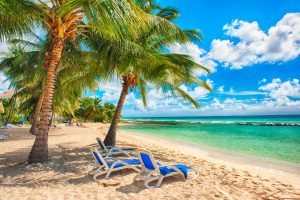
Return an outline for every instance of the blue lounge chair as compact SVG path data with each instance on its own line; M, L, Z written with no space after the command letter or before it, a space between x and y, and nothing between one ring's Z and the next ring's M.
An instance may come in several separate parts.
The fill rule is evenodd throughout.
M144 150L138 150L138 155L140 160L142 164L141 165L142 168L139 174L134 177L134 181L139 180L140 180L144 181L144 185L148 188L155 188L160 187L161 184L164 178L177 175L181 176L184 180L191 179L195 179L198 175L199 174L198 170L192 168L192 167L181 164L179 164L168 166L164 166L157 162L155 160L151 152ZM191 178L190 179L189 174L193 172L192 171L196 174ZM158 181L157 182L156 184L151 186L150 183L154 181Z
M126 169L130 169L134 170L138 172L140 171L137 167L141 165L141 164L140 160L136 158L130 159L118 160L114 158L110 157L103 158L99 151L96 148L92 153L95 159L95 165L93 170L93 179L96 181L98 181L98 177L102 175L106 174L105 178L107 178L110 176L111 172L118 171Z
M101 151L102 154L106 156L104 157L109 157L111 156L118 155L122 154L127 156L130 157L135 153L136 153L136 150L133 148L120 148L108 146L105 145L102 140L98 137L96 139L100 147Z

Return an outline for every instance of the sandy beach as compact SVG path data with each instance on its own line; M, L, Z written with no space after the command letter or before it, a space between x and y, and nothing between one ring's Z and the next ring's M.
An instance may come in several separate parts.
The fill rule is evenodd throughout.
M278 169L272 169L268 166L259 166L245 162L234 162L230 159L220 157L193 147L138 134L119 132L117 136L117 145L121 147L129 147L149 149L162 164L184 163L200 170L200 176L196 179L184 182L179 178L170 178L163 182L161 188L155 189L146 189L141 182L133 183L134 171L115 172L109 180L103 179L98 182L94 182L90 173L94 160L91 154L90 150L97 147L95 137L104 137L109 124L86 124L87 128L69 127L62 125L57 129L51 129L49 136L49 152L51 159L48 163L27 165L26 161L35 137L28 133L29 127L5 129L0 131L11 134L5 141L0 142L0 199L128 199L300 199L300 173L296 168L286 171Z

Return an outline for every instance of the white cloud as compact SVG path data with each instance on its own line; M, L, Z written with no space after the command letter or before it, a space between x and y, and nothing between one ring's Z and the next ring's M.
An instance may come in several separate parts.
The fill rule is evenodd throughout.
M217 90L219 93L223 93L224 91L224 86L220 86Z
M99 83L98 90L99 91L103 92L102 99L103 101L114 102L114 103L118 101L122 89L122 85L116 80L106 83Z
M265 78L261 80L257 83L260 84L267 82L267 79Z
M189 55L194 59L194 61L201 65L206 67L212 71L210 72L215 72L217 64L211 59L210 60L207 56L207 52L203 49L199 48L198 45L197 45L193 43L183 44L179 44L178 43L171 45L169 48L170 52L173 53ZM195 72L197 76L200 76L208 74L204 71L202 70L198 70L200 71Z
M153 90L151 93L150 101L155 106L150 109L141 110L134 113L130 110L126 110L126 116L138 115L147 116L180 116L184 115L189 116L212 115L236 115L259 114L300 114L300 86L298 78L287 81L283 81L277 78L268 83L265 80L265 84L258 87L258 91L242 91L236 92L232 87L229 92L224 92L221 94L238 95L236 96L245 95L265 95L258 98L230 98L216 97L204 101L205 93L199 92L198 88L189 88L184 85L180 88L188 92L199 100L202 107L200 110L195 109L194 107L180 99L168 98L159 95ZM223 85L217 89L220 91L224 90Z
M290 98L300 98L300 86L299 81L298 79L294 79L289 81L282 82L281 79L277 78L278 79L273 79L272 82L262 86L258 88L263 91L268 91L269 95L273 100L272 101L268 101L267 103L275 107L284 106L298 106L299 110L300 108L300 100L293 100Z
M230 40L224 40L216 39L211 42L211 49L208 54L209 58L214 59L224 64L224 66L236 69L240 69L244 67L259 63L266 62L272 63L275 62L284 62L295 58L300 55L300 13L288 13L274 26L269 29L267 33L266 33L260 29L258 22L248 22L241 20L235 20L230 24L226 24L223 28L226 32L224 33L230 37L234 37L238 39L238 42L234 42Z
M239 100L235 98L227 98L222 102L221 102L216 98L214 98L212 104L206 107L205 110L239 110L246 110L249 106L249 105L245 103L241 100Z
M259 112L263 112L269 111L267 112L276 111L282 111L280 112L286 111L293 112L300 111L300 87L299 80L295 79L288 81L283 82L278 78L273 79L271 83L268 83L259 87L259 90L263 91L261 93L267 95L268 97L258 101L254 98L242 100L242 99L231 98L227 98L222 101L215 97L212 101L212 103L204 108L204 110L209 111L230 111L234 112L241 111L254 112L252 113ZM236 94L239 95L246 95L259 94L261 92L250 91L252 92L243 91ZM235 93L234 91L230 93ZM295 98L297 99L290 99Z
M224 91L224 86L220 86L222 87L219 87L218 91L219 93L224 95L239 96L257 95L263 95L267 94L266 92L252 91L235 91L232 86L229 91Z

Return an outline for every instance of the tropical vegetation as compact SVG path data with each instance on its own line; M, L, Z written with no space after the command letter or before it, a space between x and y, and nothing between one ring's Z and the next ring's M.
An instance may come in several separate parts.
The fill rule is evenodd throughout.
M106 102L107 103L103 103L101 99L97 97L84 97L78 99L79 107L75 109L72 115L66 111L60 112L53 111L57 117L55 117L52 119L59 123L64 123L72 121L75 121L81 124L88 122L105 122L103 123L111 122L116 108L114 104ZM0 125L4 126L5 125L10 124L21 125L29 123L33 124L33 119L30 112L22 109L22 104L17 96L13 96L15 97L9 98L1 99L1 104L2 102L4 112L0 114ZM14 102L16 97L18 102ZM14 107L12 110L12 106Z
M81 121L86 122L111 122L115 111L116 107L114 104L110 103L102 103L101 99L97 97L95 98L87 97L83 97L85 98L80 99L80 104L79 108L74 111L74 116Z
M192 103L197 108L200 104L179 87L183 84L194 85L199 84L209 90L211 89L206 83L194 76L194 70L205 70L209 73L208 69L194 62L192 58L186 55L172 54L166 51L169 45L176 43L184 43L202 39L197 30L182 30L172 21L180 15L174 8L161 8L152 1L144 0L50 0L0 0L0 41L10 41L13 46L1 62L0 69L10 82L10 88L15 91L13 98L20 103L18 109L27 113L32 124L31 132L37 135L28 159L29 163L48 161L48 134L54 113L86 121L112 121L109 131L105 140L106 144L114 145L116 140L116 130L124 102L129 90L136 90L141 94L145 107L147 103L146 89L152 87L166 94L182 98ZM100 83L112 81L118 78L122 83L122 91L116 108L113 104L103 103L97 98L82 98L85 90L93 91Z

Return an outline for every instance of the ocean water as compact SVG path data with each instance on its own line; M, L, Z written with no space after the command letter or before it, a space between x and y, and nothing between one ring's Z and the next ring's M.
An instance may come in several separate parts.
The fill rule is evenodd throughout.
M261 157L265 157L297 163L300 163L300 116L266 116L220 117L187 117L165 118L126 118L123 120L132 121L140 121L147 122L143 124L121 126L121 130L161 137L190 144L205 146L227 151L253 155Z

